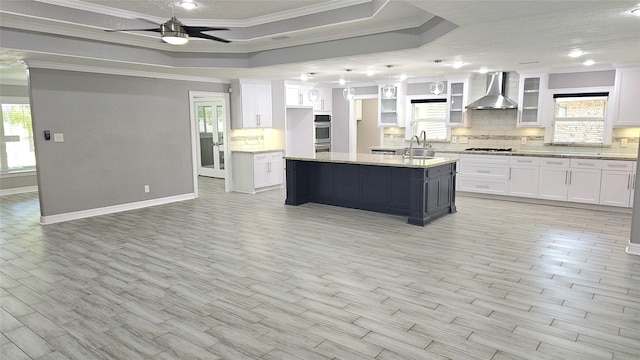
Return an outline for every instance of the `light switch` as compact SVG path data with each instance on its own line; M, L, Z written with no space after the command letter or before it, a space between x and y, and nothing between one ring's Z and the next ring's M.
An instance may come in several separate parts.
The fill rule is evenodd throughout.
M64 142L64 138L63 133L54 133L54 142Z
M468 142L468 137L466 136L460 136L459 139L459 143L462 144L467 144Z
M624 138L622 138L621 141L621 147L627 147L628 143L628 139Z

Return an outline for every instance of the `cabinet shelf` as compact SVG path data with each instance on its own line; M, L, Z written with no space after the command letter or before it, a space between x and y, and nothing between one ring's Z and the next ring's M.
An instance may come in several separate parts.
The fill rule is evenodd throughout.
M526 107L522 107L522 110L538 110L538 107L530 106Z
M539 93L540 91L536 89L533 89L529 90L524 90L523 93Z

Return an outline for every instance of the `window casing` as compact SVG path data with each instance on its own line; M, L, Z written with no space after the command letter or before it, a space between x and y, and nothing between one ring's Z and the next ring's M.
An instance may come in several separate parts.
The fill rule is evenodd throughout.
M36 166L30 107L29 103L18 103L18 101L3 101L1 106L2 124L0 127L0 173L10 173L35 170Z
M413 134L418 135L424 130L427 136L427 141L447 141L449 128L448 128L446 123L447 107L446 99L420 99L418 100L411 100L411 120L414 125L414 130Z
M552 89L546 94L543 106L543 121L545 128L545 144L550 145L589 146L594 147L611 146L613 123L608 106L614 87L603 86L598 87L566 88Z

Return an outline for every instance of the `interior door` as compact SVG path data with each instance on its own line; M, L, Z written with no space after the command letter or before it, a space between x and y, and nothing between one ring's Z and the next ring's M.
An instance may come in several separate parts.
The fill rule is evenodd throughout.
M224 156L225 148L224 144L225 116L226 113L223 108L223 102L208 100L194 101L194 103L198 124L199 141L198 143L200 158L198 169L198 174L202 176L221 178L225 178L225 167Z

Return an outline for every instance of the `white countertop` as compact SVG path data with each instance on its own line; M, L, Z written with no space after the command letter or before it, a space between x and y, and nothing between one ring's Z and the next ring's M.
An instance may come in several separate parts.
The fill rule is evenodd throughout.
M237 150L231 150L231 152L244 153L249 153L254 154L272 152L281 152L284 150L280 149L241 149Z
M491 155L516 156L548 157L563 158L590 159L613 160L630 160L634 161L637 160L637 155L618 153L595 152L591 153L565 152L557 150L550 150L546 151L542 150L516 150L509 152L485 151L450 150L448 149L431 149L437 153L449 153L468 154Z
M336 152L326 152L322 153L318 153L313 156L286 156L283 158L290 160L295 160L338 163L348 163L364 165L390 166L401 167L424 168L428 168L457 162L457 159L438 158L428 159L414 159L412 160L406 159L399 155L385 155L357 153L353 154Z

